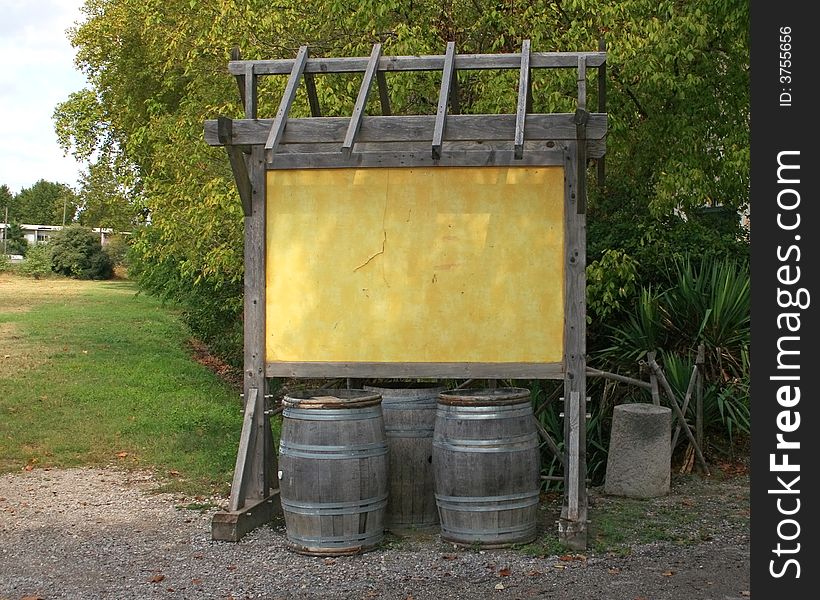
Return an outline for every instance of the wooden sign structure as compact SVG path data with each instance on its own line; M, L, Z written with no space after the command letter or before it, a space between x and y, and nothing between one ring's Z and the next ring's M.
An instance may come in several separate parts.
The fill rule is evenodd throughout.
M220 118L205 122L206 143L226 148L245 214L244 420L228 510L213 517L213 538L235 540L279 512L276 459L266 402L268 377L537 378L563 379L565 403L565 496L558 534L570 547L585 548L587 529L585 426L586 402L585 324L586 164L595 158L602 178L607 122L605 111L605 52L536 53L526 39L519 54L458 55L452 41L441 56L383 56L377 43L368 58L311 58L305 45L293 60L241 60L235 51L228 69L236 78L245 109L245 119ZM515 114L460 114L457 71L513 68L520 73ZM437 71L443 74L436 115L392 115L386 74L407 71ZM577 74L577 107L575 113L532 113L532 69L574 69ZM327 73L363 73L352 117L322 117L314 77ZM258 119L258 78L270 75L288 75L287 85L274 119ZM312 117L288 118L300 82L304 81ZM587 68L598 68L598 112L587 111ZM373 83L377 85L381 115L364 115Z

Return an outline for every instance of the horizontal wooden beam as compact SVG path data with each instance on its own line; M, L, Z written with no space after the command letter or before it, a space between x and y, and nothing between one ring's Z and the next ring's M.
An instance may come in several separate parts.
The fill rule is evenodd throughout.
M564 375L562 363L411 363L329 362L267 362L266 367L266 377L295 377L314 378L337 377L393 378L416 377L453 378L461 379L468 378L517 379L537 378L550 379L562 379Z
M530 68L577 68L578 56L584 56L587 67L599 67L606 63L606 52L555 52L551 53L531 53ZM508 54L459 54L455 64L456 70L515 69L521 69L521 53ZM384 56L379 59L377 71L442 71L446 57L442 55L425 55L423 56ZM337 57L335 58L309 58L305 68L305 73L342 73L365 72L369 57ZM244 75L247 63L253 64L255 75L287 74L291 72L294 59L279 59L277 60L233 61L228 62L228 72L234 75Z
M436 115L411 115L407 116L364 116L356 142L389 142L432 141ZM516 122L516 114L496 115L450 115L447 120L447 127L443 137L444 141L514 141ZM348 117L318 117L314 118L288 119L279 144L334 142L342 144L350 122ZM524 131L526 140L575 140L577 133L574 113L528 114ZM235 145L265 144L273 123L272 119L244 119L232 121L231 143ZM586 139L603 140L607 131L607 114L592 113L586 124ZM218 146L224 144L219 140L216 120L205 121L205 140L209 145Z
M279 491L277 489L273 494L257 502L252 503L237 511L225 511L215 513L212 519L211 532L213 540L237 542L247 533L260 526L271 521L282 513Z
M478 167L562 166L563 152L551 151L533 151L521 159L516 159L512 147L504 151L459 151L448 148L443 150L438 158L433 157L428 146L427 150L423 152L397 149L393 151L359 151L348 156L338 152L326 153L289 153L276 155L272 162L265 164L268 170L296 169L361 168Z

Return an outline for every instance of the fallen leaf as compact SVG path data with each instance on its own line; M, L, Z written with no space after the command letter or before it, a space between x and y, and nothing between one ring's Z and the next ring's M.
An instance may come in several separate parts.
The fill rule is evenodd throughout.
M495 585L495 589L497 590L501 590L505 589L505 586L501 583L499 583Z
M618 568L610 568L609 570L608 568L608 573L614 575L620 574L620 569Z
M82 353L87 355L88 353L88 351L87 350L83 350Z
M197 586L202 584L202 579L197 578L193 578L191 581L192 584Z
M180 476L180 472L175 470L170 470L169 473L169 475L173 477L177 477Z
M34 468L34 466L30 464L27 464L24 468L25 471L32 471Z
M559 569L566 569L566 565L560 564L556 564L555 563L554 568Z
M683 499L681 502L682 505L689 507L693 507L696 503L692 500L687 498L688 499Z
M674 572L671 570L669 570L662 573L662 575L666 577L670 577L674 575Z
M527 575L531 577L538 576L544 574L541 572L536 570L532 570L527 573Z
M175 591L174 588L169 587L165 589L167 590L165 591L169 592L173 592Z
M128 456L128 452L123 451L121 452L116 453L116 457L122 459L127 457Z
M196 559L202 559L204 556L204 554L200 552L198 552L193 554L193 558Z
M582 554L573 554L571 555L564 555L559 557L559 560L567 562L572 561L586 561L587 557Z
M161 574L156 574L148 581L151 583L157 583L162 582L165 578L165 576Z
M459 558L457 554L445 554L441 555L442 559L450 561L453 560L458 560L458 558Z
M332 565L336 563L336 560L332 558L325 558L324 560L324 564L328 565Z
M504 567L498 571L498 576L503 577L507 577L511 575L511 569L508 567Z
M230 571L235 571L237 568L237 566L232 564L230 565L228 565L227 568Z
M750 597L750 591L744 591L746 590L742 591L741 590L741 595L745 597Z

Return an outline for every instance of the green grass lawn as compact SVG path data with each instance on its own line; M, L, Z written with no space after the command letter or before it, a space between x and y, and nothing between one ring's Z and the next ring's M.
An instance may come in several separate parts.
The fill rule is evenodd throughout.
M187 332L173 311L151 298L139 293L134 285L124 281L84 282L63 279L35 280L0 274L0 471L16 471L21 469L106 464L154 469L166 483L164 487L194 493L227 492L232 473L241 425L240 393L191 358L186 346Z

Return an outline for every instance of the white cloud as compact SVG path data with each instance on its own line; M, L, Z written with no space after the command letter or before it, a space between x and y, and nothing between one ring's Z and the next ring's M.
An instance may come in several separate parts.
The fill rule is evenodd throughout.
M72 92L83 88L87 84L84 76L75 69L73 62L75 53L68 40L66 31L81 19L82 0L0 0L0 112L4 119L4 127L0 139L0 184L6 184L15 192L34 183L41 178L75 186L81 166L69 157L64 157L57 143L52 118L54 108Z

